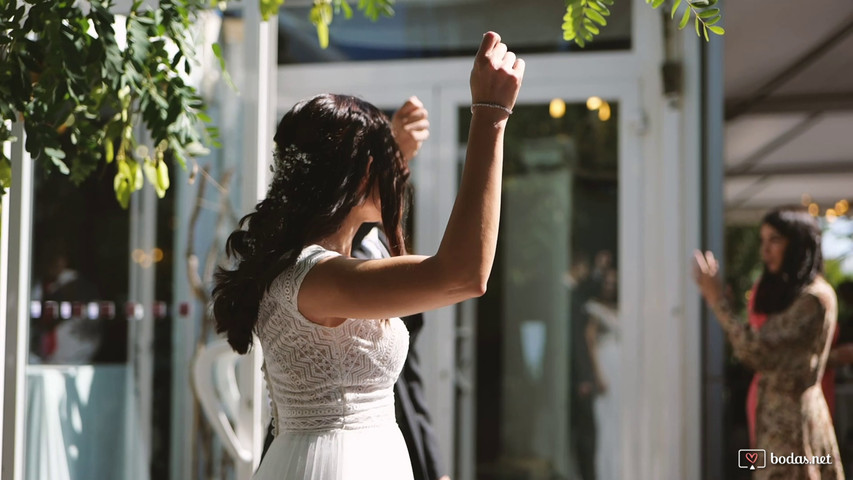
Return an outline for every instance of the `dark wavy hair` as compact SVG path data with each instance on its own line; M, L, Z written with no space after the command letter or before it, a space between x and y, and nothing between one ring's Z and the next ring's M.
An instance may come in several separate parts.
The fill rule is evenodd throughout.
M769 272L766 265L756 290L753 308L755 312L767 314L777 313L787 309L806 286L823 273L823 261L821 249L821 231L817 221L807 210L798 206L782 206L772 210L765 215L761 223L772 227L788 240L781 268L778 273Z
M382 222L392 255L405 254L405 246L401 220L409 171L393 137L387 116L373 105L352 96L324 94L299 102L280 120L274 139L276 146L272 181L265 198L257 204L255 210L241 219L238 228L228 237L225 253L235 262L235 269L218 268L213 291L213 310L217 333L226 333L229 344L239 353L246 353L251 345L261 299L275 278L294 263L303 248L337 231L352 208L367 200L376 184L379 190Z

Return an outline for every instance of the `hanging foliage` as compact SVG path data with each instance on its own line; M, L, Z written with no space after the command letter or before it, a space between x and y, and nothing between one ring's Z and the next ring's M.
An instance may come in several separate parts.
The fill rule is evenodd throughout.
M26 134L26 150L43 171L58 170L78 185L97 170L110 169L118 202L126 208L132 193L141 188L147 179L161 198L169 187L168 157L182 167L208 152L207 146L218 146L216 130L205 113L202 99L187 79L198 58L191 32L197 14L211 5L211 0L160 0L156 9L136 0L124 16L115 15L113 0L24 0L0 0L0 144L16 140L9 127L15 120L22 120ZM329 27L336 16L353 17L353 6L371 20L393 16L394 0L315 0L308 19L316 26L319 44L325 49L329 44ZM563 21L564 39L582 47L606 26L610 6L617 0L564 0L567 9ZM681 13L679 28L684 28L693 17L697 33L708 40L709 32L720 35L725 32L717 24L721 16L715 0L673 0L671 16ZM11 164L4 148L0 152L0 194L11 184ZM285 0L258 0L262 17L266 20L276 14ZM645 0L654 8L662 7L664 0ZM220 48L214 44L213 51L224 67ZM127 35L116 35L118 29Z
M196 55L189 31L194 14L208 5L204 0L163 0L156 9L142 9L142 1L135 1L125 17L114 16L111 0L97 0L85 3L66 0L30 0L26 2L0 1L0 119L23 121L26 134L26 148L36 163L45 170L58 170L78 184L103 165L115 163L114 186L118 201L126 208L132 192L141 188L146 177L162 198L170 184L165 157L167 153L182 167L190 158L206 152L205 144L215 143L215 138L200 127L209 119L203 114L203 101L186 80ZM9 159L4 155L0 159L3 187L9 187ZM13 140L6 121L0 123L0 142ZM149 144L139 143L139 127L148 132ZM116 36L116 24L126 31L125 39Z

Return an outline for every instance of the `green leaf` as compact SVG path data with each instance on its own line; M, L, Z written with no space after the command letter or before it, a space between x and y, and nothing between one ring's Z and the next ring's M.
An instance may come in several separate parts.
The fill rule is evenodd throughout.
M708 29L713 33L717 35L724 35L725 31L723 27L717 26L708 26Z
M691 11L688 7L684 12L681 20L679 24L679 30L685 28L690 18L690 13Z
M589 18L597 23L601 26L606 26L607 23L604 17L597 11L593 9L589 8L584 8L584 13L587 18Z
M45 147L43 151L45 154L54 159L64 159L66 155L63 150L49 147Z
M718 23L721 19L722 17L719 15L715 17L705 21L705 24L709 26Z
M720 10L717 8L712 8L701 11L698 16L703 19L710 18L720 13Z
M199 142L192 142L186 145L185 149L188 154L192 156L201 156L209 154L211 152Z
M674 19L675 13L676 15L678 9L681 4L682 0L676 0L673 2L673 6L671 10L671 18Z
M280 7L284 2L284 0L260 0L260 8L263 21L268 21L272 16L277 15L278 11Z
M148 181L155 189L156 193L160 196L160 194L157 182L157 171L155 165L150 161L145 161L142 165L143 172L145 177Z
M700 20L698 16L696 17L695 18L695 27L697 36L701 36L700 31Z
M653 8L656 9L660 7L664 2L666 0L653 0L652 5Z
M347 0L341 0L341 4L340 5L344 15L345 19L351 19L353 14L353 12Z
M114 144L111 138L108 137L104 139L105 157L107 164L111 163L114 159Z
M168 169L163 161L154 162L152 161L145 161L142 167L145 173L145 176L153 187L158 197L163 199L169 186Z
M67 164L62 160L67 156L63 150L50 147L44 147L43 151L45 155L47 155L53 165L55 165L63 175L70 175L70 170Z
M170 184L169 174L168 167L165 161L160 160L157 165L157 180L159 185L162 189L164 193L169 188Z
M708 31L707 27L703 24L702 28L704 36L706 42L709 41L708 32Z
M226 67L225 61L224 57L222 53L221 46L217 43L213 43L212 47L215 57L218 59L223 76L223 79L226 83L233 91L237 92L238 90L231 77Z
M333 21L334 12L331 3L321 3L321 13L323 21L328 25Z
M118 172L114 178L114 190L116 193L116 198L119 203L123 209L127 209L129 205L130 196L131 192L129 184L126 178L120 174Z
M594 35L598 35L600 32L599 28L590 20L585 18L583 24L587 31L593 34Z
M5 157L0 157L0 188L5 189L11 187L12 173L11 164L10 159Z
M574 19L578 19L583 18L584 14L584 10L583 7L570 7L567 13L570 18Z
M144 184L144 178L143 173L141 167L139 163L134 161L129 161L133 175L131 178L133 179L132 190L133 192L142 188Z
M328 26L331 20L333 14L332 9L330 4L320 3L316 3L311 9L309 13L309 19L315 26L317 30L318 40L322 49L328 48L329 42L329 30Z
M599 1L601 0L591 0L588 5L599 12L604 16L609 16L610 12L608 8Z

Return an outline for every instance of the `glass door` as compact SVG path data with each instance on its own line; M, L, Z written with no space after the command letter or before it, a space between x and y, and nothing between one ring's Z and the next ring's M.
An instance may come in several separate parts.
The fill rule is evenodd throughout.
M633 314L638 286L632 272L638 243L626 240L636 236L632 223L623 220L639 213L639 185L631 178L638 161L634 154L638 140L628 125L625 112L635 108L635 87L606 83L597 85L525 86L506 130L501 227L497 255L487 294L460 307L457 321L455 409L456 478L619 479L631 470L631 418L634 407L626 400L637 395L631 379L636 377L635 358L637 318ZM461 174L471 114L467 92L446 88L441 94L442 118L452 120L441 125L442 146L455 145L457 172Z

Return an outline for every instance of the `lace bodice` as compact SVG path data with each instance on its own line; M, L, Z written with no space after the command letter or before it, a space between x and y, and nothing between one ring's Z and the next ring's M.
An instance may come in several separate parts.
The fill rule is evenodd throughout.
M272 412L276 431L317 431L366 428L395 422L393 386L402 368L408 349L408 331L399 317L386 322L376 320L348 319L338 327L326 327L310 321L297 310L297 297L301 283L307 273L319 260L340 254L312 245L304 249L294 265L279 275L261 301L258 322L258 334L263 350L265 376L272 401Z

